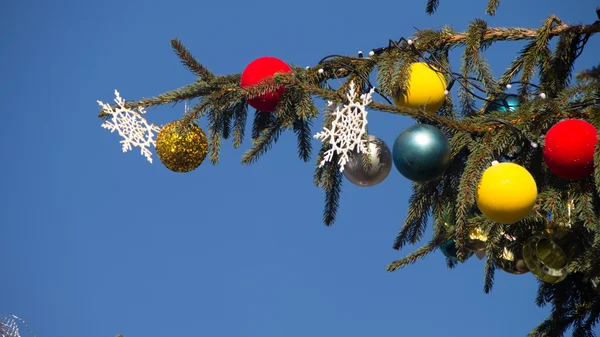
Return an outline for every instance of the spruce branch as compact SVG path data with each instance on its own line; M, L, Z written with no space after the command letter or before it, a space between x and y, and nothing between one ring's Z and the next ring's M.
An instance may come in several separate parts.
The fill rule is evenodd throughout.
M421 259L425 258L428 254L438 249L439 245L442 243L441 240L433 240L425 245L421 247L414 252L401 259L391 262L386 268L387 272L392 272L414 263Z
M483 85L484 90L489 93L495 89L495 84L490 67L479 51L484 51L489 47L490 42L483 41L484 34L488 27L486 22L480 19L476 19L470 26L467 32L467 38L462 60L465 60L466 66L469 69L473 69L478 80L480 80Z
M578 73L576 77L580 81L587 81L591 80L595 81L600 80L600 66L595 66L590 69L584 70Z
M225 126L223 113L214 110L207 115L209 129L208 130L209 135L208 138L208 148L209 156L210 160L213 165L217 164L219 160L220 151L221 147L221 140L223 136Z
M284 130L282 126L282 121L272 115L272 117L265 129L253 140L254 147L250 149L245 152L242 158L242 164L248 165L253 163L257 161L259 157L268 151L271 147L278 139Z
M312 139L311 128L312 121L308 120L296 119L294 122L293 129L296 134L297 138L298 146L298 152L299 158L305 162L309 162L312 149L312 145L311 143Z
M486 242L486 253L488 257L485 263L484 270L484 291L486 294L491 292L494 284L494 280L496 267L494 259L498 254L498 249L495 247L499 247L502 236L502 231L500 226L492 226L488 234L488 239Z
M214 76L210 71L196 60L192 55L185 47L181 41L177 39L171 39L171 45L177 55L181 60L184 65L192 72L200 77L204 80L212 79Z
M486 14L490 14L488 15L493 16L496 14L497 8L498 8L500 4L500 0L489 0L486 10Z
M476 143L471 150L472 154L467 159L464 170L460 179L458 190L456 209L456 225L458 234L456 241L458 250L457 255L459 259L463 259L465 251L465 244L467 237L467 233L466 229L468 216L468 212L475 203L475 196L479 179L485 169L491 164L493 157L489 147L479 143Z
M332 226L335 220L339 206L339 201L342 183L342 173L339 169L337 154L334 154L332 160L324 165L323 176L320 183L325 191L325 207L323 213L323 221L326 226Z
M125 102L124 107L128 109L135 109L139 107L145 108L172 103L175 103L193 99L209 93L212 90L203 82L198 81L192 84L187 85L177 89L161 94L155 97L140 100L128 101ZM102 110L97 117L104 119L111 116ZM116 106L111 105L114 109Z
M512 41L523 40L533 40L537 38L539 33L538 29L514 27L512 28L489 28L483 33L482 42ZM458 33L454 34L450 32L443 34L437 39L428 39L417 44L416 48L423 50L435 50L447 45L455 47L465 44L468 37L466 32ZM600 32L600 24L580 25L570 25L562 23L553 27L548 32L549 37L553 37L573 32L576 34L594 34ZM418 40L420 36L430 33L426 30L418 31L415 35Z
M409 243L414 243L420 240L426 228L431 208L434 202L431 196L436 190L437 186L437 182L430 182L432 183L421 184L413 183L413 192L409 200L409 206L404 225L398 234L393 245L393 249L398 250Z
M233 144L234 148L238 148L243 142L245 134L245 130L247 118L247 109L248 107L246 102L239 102L233 109Z
M594 160L594 178L596 194L598 195L600 192L600 142L598 142L595 147ZM600 137L600 133L599 131L599 135Z
M430 15L434 14L437 9L439 5L439 0L429 0L427 1L426 12L429 16Z

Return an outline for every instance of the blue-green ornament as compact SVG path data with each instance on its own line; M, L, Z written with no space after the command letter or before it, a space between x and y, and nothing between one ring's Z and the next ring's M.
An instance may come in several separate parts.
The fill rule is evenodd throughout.
M448 240L443 246L442 244L441 250L444 255L451 260L457 262L462 262L458 258L457 254L458 250L456 244L454 240ZM468 251L466 252L467 254L465 260L469 258L473 255L473 252Z
M444 134L437 128L433 126L425 124L416 124L402 131L395 141L393 147L393 159L395 166L400 173L408 179L419 183L423 183L437 179L441 176L447 168L450 162L450 145L448 140Z
M486 109L486 114L492 111L513 112L520 106L520 100L518 96L513 94L502 94L496 99L490 103Z

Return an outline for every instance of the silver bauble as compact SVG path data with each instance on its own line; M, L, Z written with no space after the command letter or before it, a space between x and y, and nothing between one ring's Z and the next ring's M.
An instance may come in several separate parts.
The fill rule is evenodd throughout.
M387 145L380 139L370 134L367 149L367 153L360 153L353 152L349 154L349 159L344 168L343 172L346 178L351 182L356 185L364 187L368 187L376 185L383 181L387 177L391 170L392 164L392 159L391 152ZM368 169L364 169L363 158L366 154L370 160Z

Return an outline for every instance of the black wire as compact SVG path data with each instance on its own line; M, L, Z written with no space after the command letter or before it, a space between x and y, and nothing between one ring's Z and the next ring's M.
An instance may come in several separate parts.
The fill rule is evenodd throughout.
M481 92L487 92L477 85L468 81L482 82L481 80L471 77L466 77L458 73L452 72L444 67L440 61L432 54L430 54L430 58L439 69L432 66L429 62L425 62L431 70L441 74L447 74L452 79L446 89L448 92L456 81L459 83L467 93L480 100L490 103L496 103L495 101L489 100L478 95L476 93L469 89L467 85L462 82L466 82L473 87ZM389 48L378 48L380 54L385 50L394 47L401 51L404 51L399 44L401 42L405 42L416 55L427 61L428 61L428 58L414 46L414 43L410 43L403 37L397 41L389 40ZM507 84L517 84L536 87L538 90L540 87L534 84L514 81ZM500 94L499 92L494 94Z
M367 86L387 101L390 105L394 105L388 98L379 91L379 89L374 87L368 78L363 74L357 71L354 67L350 65L340 61L336 61L336 63L340 64L343 68L355 74L360 77ZM355 59L347 56L337 55L329 55L320 60L317 64L320 64L330 58L334 58L334 57L347 59L349 60L353 60ZM374 62L373 60L367 59L372 62Z
M515 126L511 124L507 121L499 118L489 118L484 121L487 122L493 122L502 124L508 127L515 135L519 139L523 142L519 150L515 153L511 155L509 154L504 154L503 157L509 160L514 160L521 156L525 147L527 147L527 143L531 147L537 147L537 143L533 142L523 135L523 133L518 130Z

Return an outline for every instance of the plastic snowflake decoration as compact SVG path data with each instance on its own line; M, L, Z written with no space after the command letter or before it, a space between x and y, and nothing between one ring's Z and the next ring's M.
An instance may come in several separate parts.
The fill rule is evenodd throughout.
M0 337L22 337L19 328L19 323L25 326L26 330L28 330L34 337L35 335L29 329L24 321L20 318L14 315L8 316L0 316Z
M335 153L341 156L338 161L339 167L342 172L349 158L348 152L355 151L358 153L366 152L367 142L363 137L366 133L367 117L367 113L366 106L372 102L373 87L368 94L363 94L357 99L358 94L355 88L355 84L352 80L347 96L350 103L348 105L338 106L333 111L333 102L329 101L328 106L334 118L331 125L331 129L324 127L322 132L315 134L313 138L320 139L323 143L328 142L332 147L325 152L324 159L320 162L320 167L331 161Z
M98 101L104 112L113 116L110 120L105 122L101 125L103 128L108 129L112 132L117 131L120 136L124 138L120 143L123 145L123 152L127 152L134 147L140 147L142 155L146 157L149 162L152 163L152 154L149 148L151 146L156 146L154 138L154 134L160 132L160 127L148 123L146 119L141 116L147 112L142 106L135 109L129 109L125 107L125 100L121 98L119 92L115 89L115 102L119 108L114 109L109 105L102 102Z

